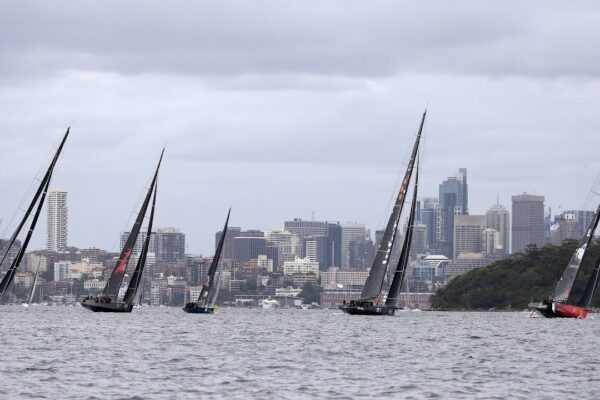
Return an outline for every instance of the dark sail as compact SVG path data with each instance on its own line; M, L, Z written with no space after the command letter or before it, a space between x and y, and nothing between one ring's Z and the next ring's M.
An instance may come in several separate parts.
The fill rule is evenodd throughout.
M10 285L13 279L25 253L41 212L50 183L53 171L63 147L69 134L70 128L68 128L64 136L38 189L35 194L31 203L8 244L6 253L4 255L0 264L3 263L8 253L20 231L31 213L37 201L37 207L25 239L17 255L0 283L0 302L6 291Z
M419 170L419 164L417 160L417 166L415 174L414 190L413 195L410 212L407 229L399 261L395 271L385 304L389 306L397 307L400 293L409 259L409 256L412 240L416 209L417 196L418 190Z
M34 195L32 200L22 219L10 239L6 248L6 250L0 262L0 266L3 264L9 252L18 236L26 221L29 217L35 205L45 186L46 181L50 179L54 167L63 148L70 131L70 127L69 126L62 139L60 144L36 192Z
M156 170L144 201L131 231L127 239L117 262L105 287L101 295L111 297L116 301L123 277L126 271L127 265L134 247L150 201L164 153L164 149L163 148Z
M578 305L580 307L589 308L598 282L598 278L600 273L600 258L598 258L595 265L593 272L589 280L585 291Z
M382 287L389 260L395 239L398 224L404 203L418 151L420 141L426 115L426 110L423 114L416 140L411 155L405 175L403 180L390 217L380 243L367 279L361 293L361 299L373 299L379 297Z
M142 278L147 256L151 236L157 193L157 183L155 183L154 192L150 213L146 237L143 244L142 250L130 282L124 297L123 302L130 304L134 302L138 288Z
M591 242L595 231L600 219L600 205L599 205L595 215L579 245L572 257L566 269L558 282L550 300L556 302L565 303L567 302L576 277L586 252L587 248Z
M228 212L223 230L214 256L208 272L208 278L209 280L207 284L203 286L198 299L199 304L206 297L204 304L205 307L209 307L215 303L218 292L218 284L215 284L215 274L216 274L227 231L231 208L230 208Z

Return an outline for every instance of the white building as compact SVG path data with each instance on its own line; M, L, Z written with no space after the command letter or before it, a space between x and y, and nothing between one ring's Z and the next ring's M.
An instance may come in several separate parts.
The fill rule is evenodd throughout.
M362 269L342 269L335 267L331 267L327 272L321 272L321 284L325 287L337 288L339 284L343 287L360 286L364 286L369 273L369 271Z
M508 255L510 252L510 215L507 209L499 204L496 204L489 209L486 213L486 227L498 231L498 243L496 249L496 253L500 253Z
M69 261L58 261L54 263L54 281L60 282L61 281L65 281L69 279L70 278L70 274L71 262Z
M102 281L98 279L89 279L84 282L83 286L85 291L93 291L98 292L104 289L105 285L106 285L106 281Z
M311 261L309 258L300 258L296 257L294 261L285 261L283 267L284 275L305 274L312 273L318 275L319 273L319 263Z
M256 259L251 260L251 264L254 265L259 268L266 268L268 272L273 272L273 261L272 259L268 259L266 255L258 255Z
M60 189L54 189L48 192L48 210L47 233L47 250L59 252L66 250L68 238L68 219L67 196L67 192L63 191Z

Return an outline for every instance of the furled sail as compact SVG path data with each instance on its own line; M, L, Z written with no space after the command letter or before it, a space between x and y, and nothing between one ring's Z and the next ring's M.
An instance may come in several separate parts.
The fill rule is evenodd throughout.
M153 199L152 202L147 230L147 234L145 238L140 256L138 259L137 264L126 292L123 299L123 303L133 304L134 300L135 300L137 291L143 275L143 271L145 266L148 252L152 229L156 200L157 182L155 182Z
M53 171L63 148L70 131L70 126L66 132L35 194L31 202L17 228L11 237L7 245L6 251L3 256L0 265L5 261L7 255L28 218L31 214L37 203L37 206L25 239L23 242L20 250L0 283L0 300L1 300L13 279L25 253L30 240L38 220L50 183Z
M423 114L415 143L409 160L407 169L404 177L390 217L380 243L366 281L361 293L361 299L373 299L379 296L382 288L385 275L396 235L397 228L415 163L426 115L426 110Z
M220 274L216 275L226 235L228 227L228 222L230 217L231 207L228 212L222 233L214 256L209 269L208 274L209 282L203 286L197 302L205 300L204 305L206 307L213 307L218 294L218 290ZM217 279L214 277L217 276Z
M599 205L595 215L589 226L585 235L581 240L566 269L557 284L553 293L550 298L551 301L565 303L567 302L572 288L587 249L592 240L600 219L600 205Z
M124 275L126 271L128 262L130 258L145 216L153 192L164 153L164 149L163 148L156 170L149 188L141 208L135 221L132 229L127 239L116 264L106 285L103 290L102 295L110 297L116 300Z
M414 189L411 206L407 229L399 261L395 271L385 304L389 306L397 307L400 293L409 259L409 255L412 241L413 231L415 219L416 207L418 190L419 172L419 164L417 160L417 165L415 174Z

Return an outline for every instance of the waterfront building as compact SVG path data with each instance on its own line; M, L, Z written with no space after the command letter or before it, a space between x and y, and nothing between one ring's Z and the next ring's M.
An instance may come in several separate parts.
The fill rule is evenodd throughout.
M529 245L534 245L539 248L543 246L544 242L544 196L530 195L524 192L524 194L512 196L512 253L519 253L524 252Z
M68 235L68 217L67 196L67 192L60 189L53 189L48 192L47 227L47 243L46 248L50 251L61 252L67 249Z

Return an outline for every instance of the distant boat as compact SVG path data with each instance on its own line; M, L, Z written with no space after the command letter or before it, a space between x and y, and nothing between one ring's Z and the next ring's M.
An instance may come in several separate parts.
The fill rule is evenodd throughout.
M572 288L587 250L593 238L596 229L600 220L600 204L596 211L594 218L591 222L585 234L581 240L561 278L558 282L552 294L548 299L541 301L536 301L529 303L529 308L547 318L571 318L584 319L588 314L594 292L597 286L600 269L600 257L596 262L594 269L590 278L587 283L585 291L576 306L568 304Z
M414 144L408 166L392 211L368 276L361 293L361 297L357 300L344 301L339 307L342 311L351 315L393 315L398 307L399 296L408 263L415 215L418 186L418 164L417 160L419 146L426 115L426 111L422 117L417 137ZM417 170L414 185L414 189L407 229L399 261L394 272L394 276L386 300L383 304L383 289L384 281L390 259L402 210L415 164L417 162Z
M32 301L34 296L39 274L39 270L41 262L41 259L38 264L32 285L28 298L26 302L22 304L25 308L28 308Z
M270 297L267 298L262 301L262 308L265 309L274 309L279 308L280 304L277 300Z
M182 309L187 313L212 314L214 313L214 306L218 296L220 272L218 270L221 255L228 226L231 209L231 207L228 212L223 230L214 256L208 272L208 281L203 284L201 291L196 302L188 302Z
M119 258L101 295L96 297L88 296L82 303L83 307L94 312L131 312L138 288L141 282L146 260L152 228L156 201L157 181L158 174L164 153L163 149L150 186L132 229L126 241ZM118 301L119 290L131 255L139 234L148 207L152 197L152 201L147 232L136 266L122 301Z
M1 302L14 277L25 253L35 228L49 188L53 172L70 131L70 126L63 137L46 172L39 185L37 190L34 195L32 200L23 217L7 244L6 249L0 263L0 268L6 259L25 223L35 208L35 211L25 238L17 255L14 259L0 283L0 300Z

